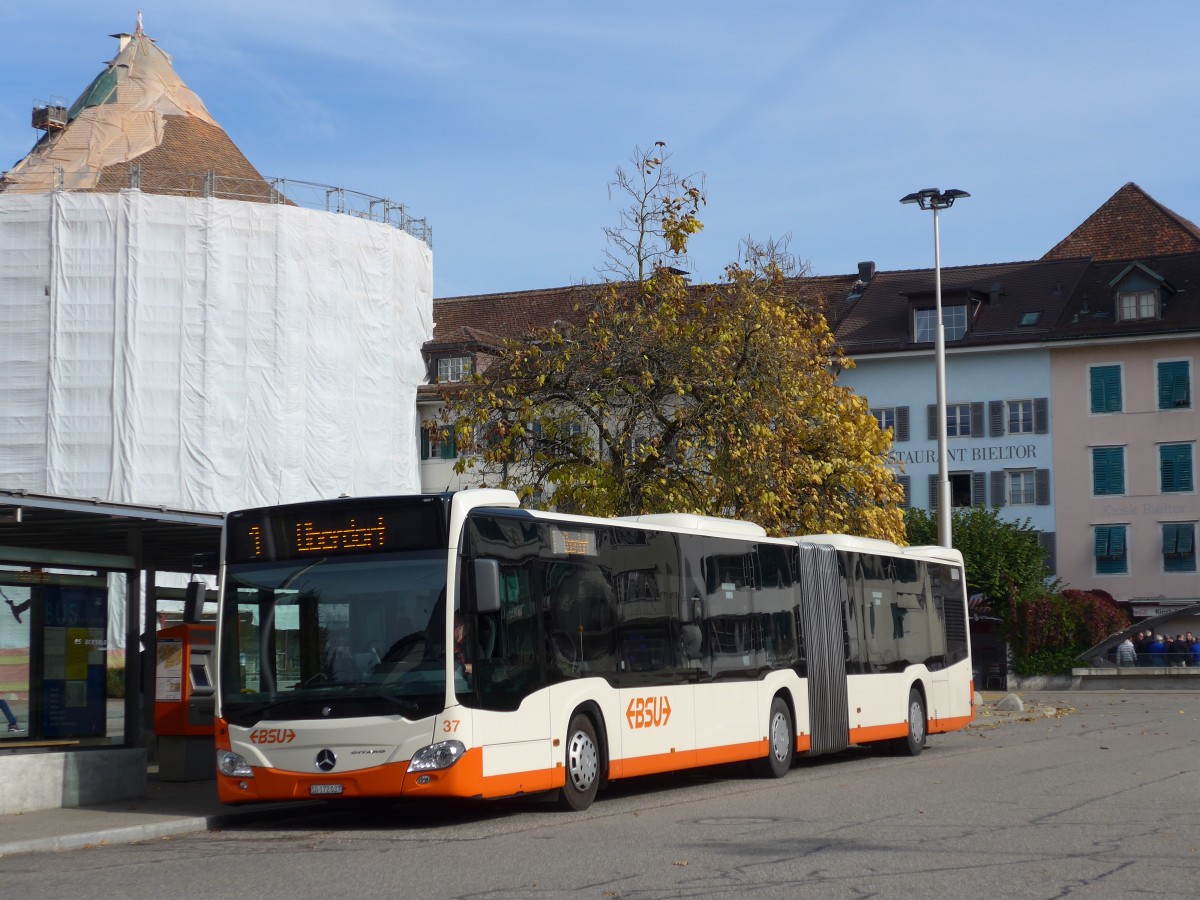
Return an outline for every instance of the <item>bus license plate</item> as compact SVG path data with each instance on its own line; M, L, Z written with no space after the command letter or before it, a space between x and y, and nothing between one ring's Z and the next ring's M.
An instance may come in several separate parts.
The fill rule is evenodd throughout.
M314 784L310 786L310 795L337 795L343 793L343 784Z

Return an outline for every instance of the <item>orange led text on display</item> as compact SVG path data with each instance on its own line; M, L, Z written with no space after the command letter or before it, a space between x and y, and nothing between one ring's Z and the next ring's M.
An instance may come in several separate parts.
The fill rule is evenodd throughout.
M359 526L353 518L347 527L317 530L311 522L301 522L296 524L296 549L298 553L326 552L347 549L384 548L385 528L383 516L378 516L374 526Z

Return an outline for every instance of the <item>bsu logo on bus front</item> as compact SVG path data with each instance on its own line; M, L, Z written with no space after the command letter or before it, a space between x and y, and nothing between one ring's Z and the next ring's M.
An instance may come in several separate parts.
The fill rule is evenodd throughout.
M672 709L666 695L657 697L636 697L631 699L626 712L627 723L631 729L635 729L666 726Z

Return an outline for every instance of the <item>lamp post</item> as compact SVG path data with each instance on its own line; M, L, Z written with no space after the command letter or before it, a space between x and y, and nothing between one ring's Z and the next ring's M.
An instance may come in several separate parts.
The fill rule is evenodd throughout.
M933 210L936 327L935 332L935 366L937 426L938 479L937 488L938 528L938 541L941 546L949 548L951 544L951 499L948 469L947 434L947 416L945 386L945 350L941 295L939 210L950 208L957 199L971 196L966 192L955 188L943 192L935 187L908 194L899 201L905 204L918 204L922 210Z

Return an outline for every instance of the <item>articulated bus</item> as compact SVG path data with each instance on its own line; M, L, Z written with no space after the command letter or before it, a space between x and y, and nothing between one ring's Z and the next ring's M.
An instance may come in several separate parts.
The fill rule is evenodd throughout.
M217 756L219 797L228 804L318 798L448 797L489 798L555 792L565 809L584 810L609 780L747 760L766 777L783 777L798 757L834 753L854 744L881 742L915 757L929 734L961 729L974 717L964 569L959 552L938 547L904 548L882 541L836 535L772 538L752 523L684 514L605 519L522 510L513 492L479 488L447 494L322 501L232 512L223 537L218 634Z

